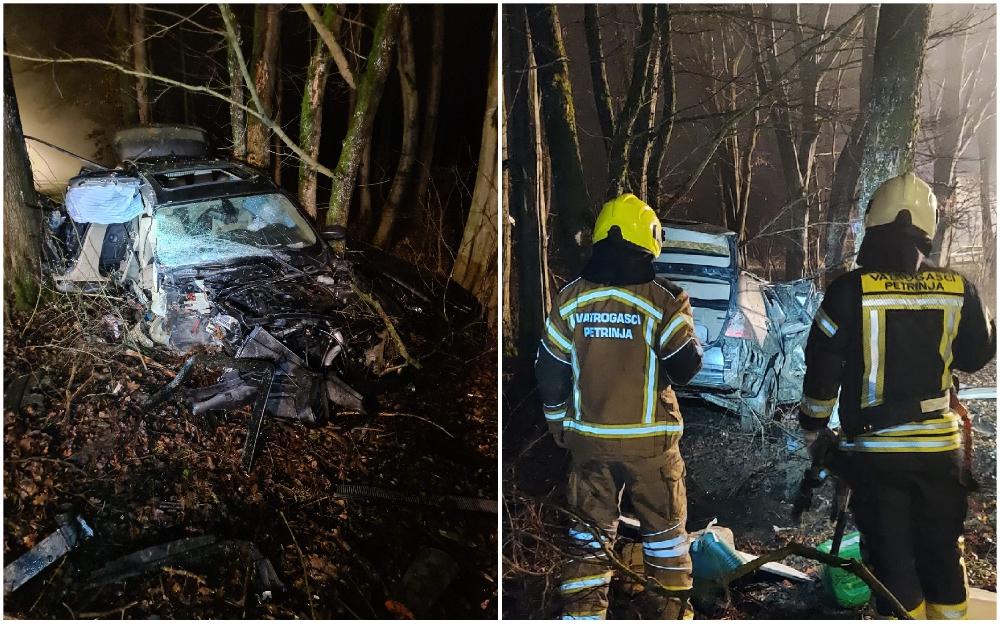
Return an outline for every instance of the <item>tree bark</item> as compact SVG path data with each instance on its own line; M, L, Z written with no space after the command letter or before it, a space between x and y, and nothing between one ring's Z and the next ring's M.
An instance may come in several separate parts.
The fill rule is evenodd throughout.
M324 18L316 10L311 4L302 4L303 9L313 24L325 45L330 56L334 61L344 80L352 90L356 89L354 76L347 58L337 40L339 33L329 26Z
M398 165L388 197L382 208L379 226L374 239L374 245L387 249L394 242L394 232L404 194L409 187L412 172L419 133L419 107L414 47L409 13L404 9L401 17L400 38L397 54L397 66L402 96L403 123L402 143Z
M433 162L441 89L444 56L443 47L445 16L444 7L439 4L433 6L433 18L430 69L427 80L426 103L420 139L417 178L414 196L416 200L426 207L430 207L427 196Z
M552 172L552 190L554 210L560 233L559 251L569 268L575 271L583 260L594 218L594 212L585 181L576 128L575 111L566 53L561 34L557 10L554 5L530 5L526 8L532 41L532 48L537 68L542 110Z
M671 37L670 30L671 25L669 7L666 3L658 6L659 16L660 40L659 44L660 88L662 94L660 120L653 130L654 136L646 174L645 201L656 209L663 189L660 176L668 142L673 128L676 105L675 76L674 78Z
M280 22L282 5L272 4L255 6L255 18L253 54L254 74L254 87L263 106L262 114L273 119L276 87L278 80L278 52L280 44ZM247 135L247 159L252 165L266 169L270 167L271 155L269 148L270 136L268 128L257 119L251 119L248 124Z
M647 168L650 160L654 140L652 130L655 124L659 91L660 67L658 22L661 9L657 6L654 33L650 42L649 62L641 104L634 123L628 158L628 188L640 196L647 187Z
M498 117L496 22L494 20L485 112L484 117L476 183L474 189L470 211L456 259L453 277L458 283L477 296L486 311L489 325L495 327L497 311L497 297L496 280L491 278L496 275L498 210L497 201L497 165Z
M602 133L606 154L610 157L612 140L614 133L614 116L607 74L600 26L599 5L587 3L584 7L584 24L589 56L591 76L596 109Z
M307 71L299 118L300 122L299 143L314 159L318 159L319 155L324 98L330 65L330 55L327 45L319 39L314 45ZM299 163L299 174L298 195L300 203L311 218L316 221L318 216L317 199L317 172L303 163ZM322 24L333 37L333 31L339 30L340 18L335 5L328 4L323 7Z
M993 221L994 201L994 183L993 176L995 172L996 122L995 116L991 116L986 121L977 136L980 159L980 198L981 220L981 243L983 251L983 259L984 271L985 275L995 275L996 267L996 234Z
M25 143L9 59L5 56L3 62L3 106L4 128L3 134L4 182L4 228L3 232L5 313L9 303L17 310L31 309L37 299L40 268L39 212L33 206L36 201L32 172ZM4 313L5 325L9 325L10 315Z
M863 152L861 141L865 122L864 116L871 90L875 44L878 22L878 7L872 5L864 14L864 38L860 79L858 113L852 125L850 133L837 159L828 204L826 234L823 254L826 284L843 272L845 261L853 261L853 257L845 258L845 245L860 171Z
M509 107L504 127L508 154L508 200L506 207L513 225L512 239L517 262L513 263L517 278L516 346L521 371L527 369L537 349L548 308L548 275L544 213L539 188L541 174L540 166L544 156L541 152L541 125L536 78L524 6L504 6L506 20L504 61L505 104ZM505 283L511 278L510 274L504 274Z
M642 9L642 21L633 56L632 71L630 82L623 108L619 116L612 141L609 160L609 184L605 199L611 199L626 191L631 185L628 178L630 146L631 142L637 138L634 133L637 118L643 103L643 96L647 91L647 84L651 70L651 53L654 49L651 44L655 24L656 4L643 4Z
M130 6L126 4L112 4L111 8L114 22L115 35L114 40L115 55L120 63L125 66L134 64L131 47L132 39L130 17ZM138 109L135 88L135 84L130 76L124 73L118 73L120 103L122 108L122 117L123 126L131 126L136 124L138 120Z
M132 7L131 20L133 62L136 71L142 73L148 72L148 53L146 37L145 5L137 4ZM151 123L152 119L149 93L148 78L139 75L136 79L136 98L139 123L144 125Z
M227 66L231 99L230 108L230 116L232 147L232 154L235 159L242 160L247 159L247 114L241 107L245 102L245 86L235 49L242 46L241 32L238 21L235 17L230 6L222 3L219 10L229 15L229 21L233 27L236 40L234 44L227 46Z
M360 160L365 148L370 142L372 128L390 66L394 48L400 13L400 4L378 6L372 46L364 72L358 83L357 98L333 178L327 220L328 225L346 226Z
M865 212L871 197L880 184L890 178L912 170L919 117L918 112L921 77L931 9L931 5L882 4L880 8L875 50L871 96L866 111L865 125L862 138L863 153L860 176L859 208ZM860 247L863 237L862 218L855 223L855 254Z

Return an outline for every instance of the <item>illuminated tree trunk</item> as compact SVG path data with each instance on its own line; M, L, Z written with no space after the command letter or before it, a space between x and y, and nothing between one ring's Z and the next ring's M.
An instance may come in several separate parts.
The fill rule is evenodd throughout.
M486 107L483 123L477 175L469 216L466 222L453 273L453 279L477 296L486 311L489 324L493 326L496 322L497 306L496 272L498 209L497 201L498 181L497 161L498 117L496 22L494 22L487 90Z
M134 68L138 72L149 73L146 34L145 6L141 4L133 5L131 16L132 47ZM149 93L148 78L140 76L136 78L136 98L139 124L149 124L152 120Z
M278 66L278 53L280 41L280 20L282 5L255 5L255 18L253 54L255 88L263 106L262 114L273 119ZM271 162L270 143L270 133L267 127L254 117L248 121L247 136L247 160L255 166L268 169Z
M931 9L930 4L882 4L880 8L875 50L871 96L865 113L865 125L862 137L863 155L860 173L859 218L855 226L855 254L860 247L863 237L861 223L870 198L881 183L890 178L912 170L919 117L918 112L921 77Z
M863 155L862 137L864 126L864 116L871 90L875 42L878 23L878 7L872 6L864 13L864 39L859 90L859 109L850 133L837 159L828 204L827 221L824 250L824 265L827 283L843 272L845 263L850 266L853 257L845 259L845 246Z
M327 217L327 224L332 225L346 226L360 161L365 148L370 143L373 121L377 111L391 63L400 13L400 5L379 5L373 39L373 43L363 75L358 82L356 101L336 169L334 173Z
M544 204L541 192L542 132L536 80L537 65L532 61L524 6L504 6L506 25L505 34L505 103L509 108L504 126L509 165L507 171L509 200L505 205L512 223L512 242L516 259L513 269L517 277L517 304L514 324L517 332L517 353L523 364L530 363L536 351L549 305L547 259ZM505 283L510 280L512 274L504 273Z
M4 262L5 312L9 303L19 310L31 309L37 298L40 267L39 257L40 251L38 211L31 206L35 203L35 193L31 168L25 144L9 60L5 57L3 63L3 106L4 128L3 134L4 182L4 229L3 236ZM9 323L9 315L5 313L5 324Z
M652 130L654 134L646 174L645 201L655 208L659 208L659 202L662 191L660 176L668 142L673 128L676 105L675 79L673 68L673 59L670 29L670 15L668 5L664 4L658 6L659 15L658 19L660 32L659 51L660 78L662 97L660 118Z
M614 115L612 106L601 34L598 9L599 5L587 3L584 7L585 14L584 18L585 32L587 41L593 90L598 117L601 127L606 153L610 156L611 144L614 133Z
M419 134L419 125L418 121L419 107L416 79L415 55L409 15L406 11L401 14L400 37L400 44L397 50L398 61L397 65L402 97L403 122L402 143L398 165L388 197L382 208L379 226L373 242L376 246L387 248L392 242L394 229L404 194L409 186Z
M566 53L561 34L557 10L554 5L528 5L526 10L532 39L532 49L536 63L542 111L552 173L553 212L560 234L559 251L571 269L575 271L584 259L584 251L589 245L590 231L593 224L594 210L586 185L577 136L574 106Z
M330 55L327 45L321 40L316 40L307 71L299 118L300 122L299 143L314 159L318 159L322 129L322 124L324 97L330 66ZM316 199L317 183L317 172L300 161L298 193L300 203L309 215L315 221L318 215ZM322 22L336 37L339 33L340 20L334 4L328 4L323 7Z
M230 115L232 150L233 157L244 161L247 157L247 112L241 108L245 101L245 83L241 74L239 63L234 46L238 47L242 46L241 34L238 20L233 16L231 7L222 3L219 10L227 13L230 17L229 21L233 27L236 40L234 44L227 46L227 66L230 90L229 95L233 101L230 105Z
M115 52L118 62L124 67L134 64L131 46L132 39L130 17L130 6L126 4L113 4L111 7L115 33L114 42ZM123 72L118 72L120 102L122 107L122 121L124 126L130 126L136 124L138 117L138 112L135 88L135 84L132 77Z

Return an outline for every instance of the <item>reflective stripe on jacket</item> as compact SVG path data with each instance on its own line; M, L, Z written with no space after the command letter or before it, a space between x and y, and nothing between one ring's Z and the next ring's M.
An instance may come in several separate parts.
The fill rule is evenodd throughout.
M806 348L807 367L799 413L800 425L809 431L825 427L839 395L839 415L845 435L844 450L872 452L939 452L957 449L959 438L956 416L948 410L953 369L975 371L983 367L996 352L995 327L971 283L957 273L944 269L926 269L911 273L888 273L858 269L836 279L829 287L812 326Z
M695 334L690 304L684 291L666 279L625 286L597 284L580 278L561 290L546 322L536 368L546 418L553 432L572 450L596 455L646 457L662 453L678 441L684 426L670 382L685 383L700 369L701 351Z

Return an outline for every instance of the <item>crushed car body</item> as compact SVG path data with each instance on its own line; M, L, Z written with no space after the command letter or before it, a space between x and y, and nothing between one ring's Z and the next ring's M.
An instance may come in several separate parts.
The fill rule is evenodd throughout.
M117 289L123 293L136 321L129 336L149 349L158 344L178 354L195 355L223 370L214 384L188 392L194 414L255 403L255 420L267 415L313 423L324 421L332 408L363 412L369 401L357 385L405 366L405 351L396 334L421 335L431 343L457 324L475 321L479 306L468 291L373 248L349 245L345 253L333 253L329 241L345 239L343 230L317 231L292 199L259 171L236 161L210 158L189 127L155 127L123 131L116 142L129 159L115 169L85 172L69 181L64 207L46 214L50 233L44 249L58 289L65 292ZM190 359L170 390L149 403L165 400L183 381L195 361Z
M822 297L809 279L780 284L767 282L740 267L736 233L715 226L689 221L668 221L663 224L663 250L655 262L656 274L679 284L690 296L696 333L704 348L703 368L682 392L736 413L746 419L770 417L777 406L795 403L800 400L805 369L804 346L814 314Z

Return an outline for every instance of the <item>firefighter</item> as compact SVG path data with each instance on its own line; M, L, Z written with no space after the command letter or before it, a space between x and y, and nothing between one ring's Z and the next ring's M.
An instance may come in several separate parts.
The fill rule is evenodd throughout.
M608 587L612 573L604 550L616 537L622 495L627 496L639 520L646 572L670 590L688 590L693 585L686 522L685 469L679 450L683 422L671 384L685 384L701 369L702 349L695 335L688 295L675 284L655 277L653 262L661 250L661 225L652 208L630 193L605 203L595 223L592 254L580 277L560 290L547 321L536 364L536 375L548 427L558 445L571 451L567 498L569 507L584 520L568 529L573 558L565 563L559 589L564 601L564 619L605 619L608 602ZM691 618L693 613L687 600L657 598L656 609L663 619Z
M851 509L861 535L863 555L877 577L916 619L965 619L967 586L962 550L963 523L967 510L966 489L961 480L960 418L949 408L953 369L974 372L986 365L996 352L995 325L970 282L955 272L926 264L937 222L937 203L930 187L911 172L885 181L872 196L865 217L865 235L857 260L858 268L833 280L815 317L806 346L806 373L798 420L810 445L826 427L837 399L842 433L833 468L853 489ZM874 606L881 617L893 614L887 602L877 596Z

